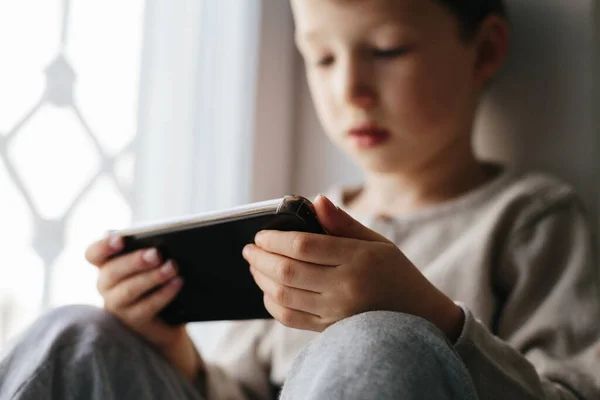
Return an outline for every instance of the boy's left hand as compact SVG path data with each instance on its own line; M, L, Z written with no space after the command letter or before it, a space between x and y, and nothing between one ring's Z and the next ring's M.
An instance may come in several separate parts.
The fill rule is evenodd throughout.
M265 305L274 318L289 327L319 331L340 320L365 311L384 310L403 312L422 317L433 323L453 341L457 338L462 328L463 318L462 310L429 282L391 241L364 226L334 205L323 196L319 196L314 203L315 210L322 225L330 234L324 235L299 232L263 231L256 236L254 245L248 245L244 250L244 256L251 266L251 271L258 286L263 290Z

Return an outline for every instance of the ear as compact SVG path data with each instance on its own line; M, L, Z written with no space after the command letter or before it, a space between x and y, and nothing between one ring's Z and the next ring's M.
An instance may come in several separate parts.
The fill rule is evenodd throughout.
M504 18L492 14L483 21L474 39L476 54L475 77L476 81L483 87L493 78L504 63L508 53L510 34L508 23Z

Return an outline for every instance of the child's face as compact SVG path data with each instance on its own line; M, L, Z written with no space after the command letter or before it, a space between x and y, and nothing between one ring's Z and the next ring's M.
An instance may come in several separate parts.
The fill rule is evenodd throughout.
M454 15L433 0L292 0L296 29L297 43L306 63L308 81L320 120L331 139L346 151L367 171L387 172L416 167L456 148L462 148L465 141L470 142L470 132L481 84L476 76L477 55L473 41L467 41L460 35L459 24Z

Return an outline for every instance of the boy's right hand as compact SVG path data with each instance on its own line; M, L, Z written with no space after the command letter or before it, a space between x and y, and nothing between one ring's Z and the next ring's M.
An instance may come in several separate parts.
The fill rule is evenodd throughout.
M158 312L162 309L176 296L182 285L182 280L177 274L177 267L173 260L163 260L156 249L144 249L112 258L109 257L120 252L124 246L122 238L114 235L91 244L86 251L86 259L92 264L99 268L97 287L104 300L104 308L118 318L127 326L153 345L190 380L195 380L202 367L202 361L184 326L170 326L157 317Z

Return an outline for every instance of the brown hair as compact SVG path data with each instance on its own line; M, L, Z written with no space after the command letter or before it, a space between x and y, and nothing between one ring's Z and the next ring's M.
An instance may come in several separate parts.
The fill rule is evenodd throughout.
M469 39L473 37L479 28L482 22L490 15L498 15L506 18L506 8L503 0L434 0L436 1L449 9L458 19L460 23L462 32L465 38Z

